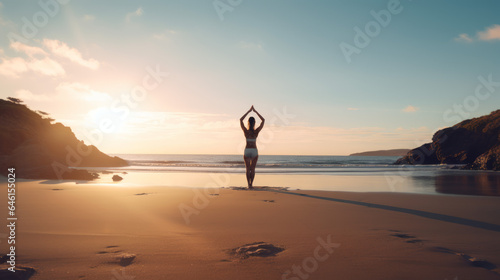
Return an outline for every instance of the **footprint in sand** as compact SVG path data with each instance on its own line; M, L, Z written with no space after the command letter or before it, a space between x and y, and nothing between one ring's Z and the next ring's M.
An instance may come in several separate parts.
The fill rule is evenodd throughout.
M455 251L444 247L433 247L429 249L434 252L444 253L449 254L455 255L459 257L471 266L483 268L491 271L495 273L500 274L497 270L497 266L493 263L486 260L476 258L464 253ZM409 239L405 242L410 243L417 243L422 242L425 240L416 239L416 237L402 232L398 230L388 230L389 232L393 232L395 233L390 235L404 239Z
M116 260L117 260L119 265L124 267L129 265L135 260L136 256L135 254L125 253L118 256L117 256Z
M262 200L265 202L273 203L276 201L274 200Z
M408 234L400 233L396 233L398 234L392 234L392 236L393 236L404 239L414 238L416 237Z
M410 243L419 243L424 241L425 240L417 239L411 239L413 240L408 240L405 242Z
M254 243L246 244L229 250L228 253L233 256L240 259L244 259L255 256L260 257L266 257L275 256L284 250L284 248L275 246L275 245L265 242L256 242Z
M112 245L106 247L105 250L100 251L95 254L102 255L103 255L104 260L102 261L105 263L117 264L124 267L129 265L133 263L133 262L136 258L136 255L131 253L123 252L117 248L120 246Z
M419 239L417 239L416 236L404 233L398 230L387 230L390 232L394 232L394 233L390 235L396 237L403 239L406 239L406 243L420 243L424 241L425 240Z
M431 251L450 254L456 255L465 261L470 265L476 267L480 267L489 270L493 270L497 268L498 267L494 264L486 260L479 259L466 254L465 253L457 252L453 250L443 247L432 247Z

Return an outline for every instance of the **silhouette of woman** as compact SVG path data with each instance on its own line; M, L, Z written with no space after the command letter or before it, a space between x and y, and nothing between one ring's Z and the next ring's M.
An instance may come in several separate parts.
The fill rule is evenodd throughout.
M246 146L244 152L244 158L246 169L246 176L248 184L248 188L251 189L253 188L252 184L255 176L255 168L257 163L258 157L258 152L256 144L256 140L260 131L261 131L264 125L265 120L255 109L252 104L252 106L240 119L240 125L244 133L246 140ZM248 130L244 125L243 121L246 117L252 110L257 114L261 121L261 123L259 127L255 129L255 118L250 117L248 121Z

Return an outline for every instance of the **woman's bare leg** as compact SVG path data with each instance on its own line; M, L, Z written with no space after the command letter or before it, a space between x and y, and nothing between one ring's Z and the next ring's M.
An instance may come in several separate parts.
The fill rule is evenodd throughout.
M254 185L253 184L254 179L255 175L255 170L258 158L258 156L257 156L251 160L250 165L251 174L250 175L250 186Z
M252 159L244 156L244 160L246 168L246 176L249 189L250 188L252 188L251 175L251 165Z

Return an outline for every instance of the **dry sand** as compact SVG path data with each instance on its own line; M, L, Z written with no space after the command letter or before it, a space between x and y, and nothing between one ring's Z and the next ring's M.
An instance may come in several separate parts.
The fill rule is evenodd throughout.
M390 193L363 193L308 191L284 191L263 188L252 191L228 189L199 189L164 187L127 187L120 184L100 185L32 181L17 183L17 230L16 234L17 266L33 267L37 272L30 279L291 279L500 279L500 231L500 197L492 197ZM2 206L0 218L6 224L6 184L0 184ZM6 227L2 225L0 233L0 253L7 254Z

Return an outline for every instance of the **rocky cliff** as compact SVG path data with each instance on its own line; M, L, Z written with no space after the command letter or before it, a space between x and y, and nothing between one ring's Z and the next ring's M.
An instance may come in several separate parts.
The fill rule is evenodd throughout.
M17 177L35 179L79 179L90 180L96 176L85 170L71 168L75 167L100 167L123 166L129 165L126 161L117 157L111 157L101 152L94 146L85 144L76 138L70 128L58 123L52 124L52 119L46 117L46 113L32 111L23 104L0 99L0 174L6 175L7 168L15 167Z
M435 133L431 142L410 151L403 157L397 160L395 164L466 164L466 168L470 169L493 170L500 171L500 109L488 115L463 121L451 127L440 130Z

